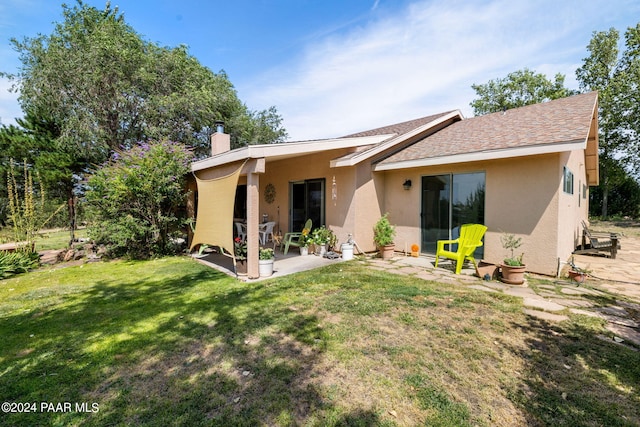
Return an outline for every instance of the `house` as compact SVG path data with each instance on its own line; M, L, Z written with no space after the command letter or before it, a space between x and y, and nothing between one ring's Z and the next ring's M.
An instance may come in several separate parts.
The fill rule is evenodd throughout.
M422 253L435 253L436 240L449 239L456 226L465 223L483 223L488 227L484 245L475 255L491 263L500 263L506 254L499 241L503 232L522 237L521 251L528 271L555 276L560 260L566 261L579 242L582 220L587 220L589 186L598 185L598 94L593 92L478 117L464 118L459 111L446 112L338 138L267 145L257 145L229 150L229 138L221 130L212 136L212 157L192 163L192 171L199 181L191 187L197 191L197 225L192 247L202 243L219 244L231 249L233 212L247 219L249 277L257 277L258 225L264 215L275 222L279 232L300 231L307 218L312 218L314 226L328 225L343 243L350 234L363 251L375 251L372 226L387 211L390 221L397 226L396 249L402 251L417 243Z

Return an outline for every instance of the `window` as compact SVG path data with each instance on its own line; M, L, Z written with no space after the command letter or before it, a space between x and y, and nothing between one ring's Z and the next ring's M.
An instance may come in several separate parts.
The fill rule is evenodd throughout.
M568 194L574 194L574 183L573 181L574 177L572 172L566 167L564 167L563 170L563 191Z

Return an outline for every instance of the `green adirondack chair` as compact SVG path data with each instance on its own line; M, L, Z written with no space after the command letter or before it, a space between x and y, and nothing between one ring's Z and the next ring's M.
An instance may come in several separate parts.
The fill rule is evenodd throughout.
M299 247L300 245L298 240L302 234L302 230L299 232L290 232L286 233L282 240L280 245L280 249L283 250L283 254L286 255L288 252L290 246ZM308 219L305 224L304 229L311 230L312 226L312 220Z
M454 240L441 240L437 241L436 259L435 266L437 269L439 258L442 257L454 260L456 264L455 274L460 274L464 260L466 259L472 262L477 270L477 265L473 255L476 248L483 245L482 238L487 230L486 226L479 224L465 224L460 227L460 237ZM457 244L457 249L455 252L451 250L453 244ZM445 245L449 245L449 250L445 250Z

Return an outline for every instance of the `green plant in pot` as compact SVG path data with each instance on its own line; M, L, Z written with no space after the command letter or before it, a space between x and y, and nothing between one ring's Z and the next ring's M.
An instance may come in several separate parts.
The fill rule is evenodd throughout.
M274 256L274 252L272 248L261 248L259 252L259 276L264 277L270 276L273 274Z
M510 255L503 260L503 264L501 266L501 281L510 284L524 284L524 274L526 270L526 267L523 261L524 252L517 256L515 254L515 250L521 246L522 242L522 238L516 238L514 234L508 234L506 233L501 236L501 242L504 249L509 251Z
M394 240L396 232L395 227L389 222L388 213L385 213L376 223L374 227L374 241L379 249L381 257L384 259L390 259L393 255L395 247Z

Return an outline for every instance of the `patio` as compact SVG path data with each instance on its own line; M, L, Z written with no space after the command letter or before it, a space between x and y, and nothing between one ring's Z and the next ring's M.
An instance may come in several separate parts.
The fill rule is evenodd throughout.
M299 272L306 271L334 263L343 261L341 258L333 259L324 258L320 256L313 255L301 256L299 252L298 248L291 248L285 256L278 246L275 250L274 272L272 276L254 279L250 279L245 275L239 275L238 280L255 282L256 281L280 277ZM231 276L235 276L232 258L220 254L216 252L211 252L202 257L193 256L197 261L209 266Z

